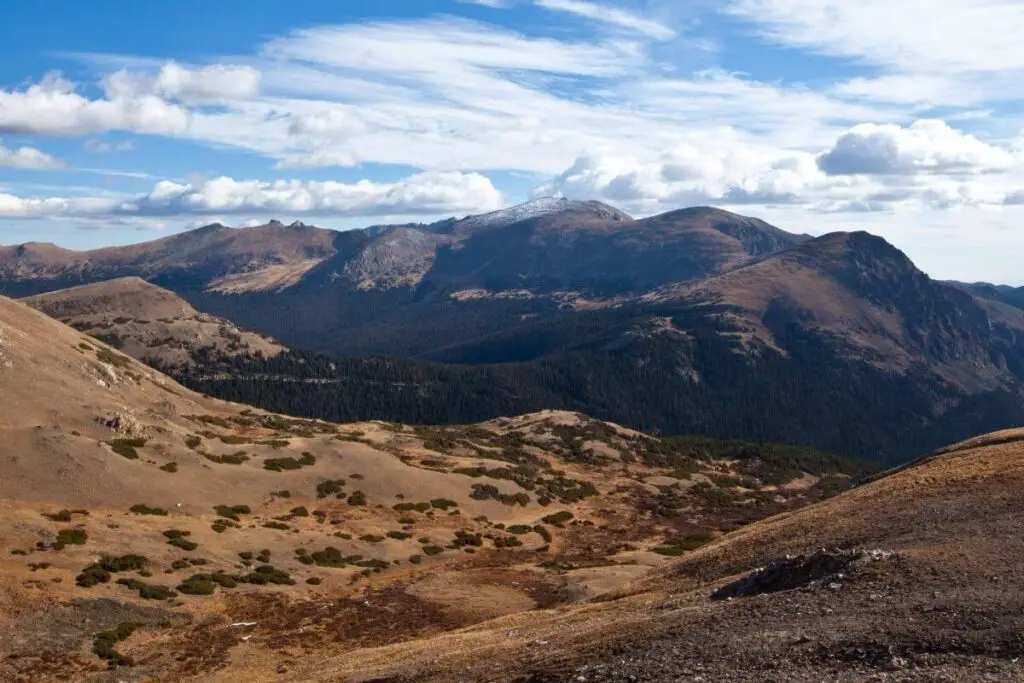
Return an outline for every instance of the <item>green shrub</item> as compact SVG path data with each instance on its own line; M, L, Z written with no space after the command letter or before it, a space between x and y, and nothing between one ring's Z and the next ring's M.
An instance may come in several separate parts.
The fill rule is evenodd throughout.
M103 557L97 564L108 571L115 573L130 571L137 571L143 569L146 565L148 561L144 556L131 554L127 555L114 557Z
M359 558L358 556L346 557L336 548L332 547L328 547L321 551L315 551L310 556L299 557L301 563L304 557L308 558L308 564L315 564L319 566L333 568L342 568L346 566L351 562Z
M136 579L129 578L125 579L118 579L117 583L125 586L133 590L137 590L141 598L149 600L168 600L177 597L177 593L166 586L152 585Z
M512 525L507 528L507 532L518 535L522 535L530 533L534 530L530 525Z
M322 583L322 579L318 577L311 577L306 579L306 584L311 585L319 585Z
M237 527L238 525L225 519L218 519L211 524L211 528L214 532L218 533L222 533L231 527Z
M256 569L254 572L242 577L245 582L256 585L264 585L268 583L279 585L295 585L296 582L292 579L288 573L268 565Z
M487 471L485 467L470 467L468 468L456 468L452 470L453 473L471 477L478 478L485 475Z
M130 507L130 512L140 515L144 515L167 516L168 514L167 510L160 508L152 508L144 504L137 504Z
M178 462L169 462L159 468L162 471L169 473L178 473Z
M88 535L85 530L77 529L66 529L58 531L56 542L53 546L55 550L61 550L67 545L84 545L88 539Z
M538 524L533 527L534 532L535 532L543 539L545 543L549 544L552 540L552 536L550 532L543 526Z
M130 554L118 557L105 556L97 562L85 567L81 573L76 577L76 584L82 587L91 587L99 583L108 583L113 573L142 570L146 565L147 559L142 556Z
M285 457L281 458L269 458L263 461L263 469L276 472L289 471L301 469L302 465L298 460L290 457Z
M400 540L404 540L410 538L411 534L405 532L399 531L389 531L387 535L393 539Z
M450 546L456 548L470 546L481 547L483 544L483 539L481 533L474 533L464 530L455 531L455 538Z
M436 509L447 510L450 508L457 507L458 503L455 501L448 499L440 498L430 500L431 507Z
M493 540L495 548L508 548L522 546L522 542L517 538L513 536L506 537L498 537Z
M356 506L362 506L367 504L367 500L364 492L360 491L356 491L348 497L347 502L349 505Z
M101 362L118 367L123 368L129 366L131 363L130 359L107 348L97 348L96 353L97 359Z
M115 453L130 460L135 460L140 458L137 449L143 447L147 442L147 438L125 439L113 439L108 444Z
M555 526L560 526L574 518L574 516L571 512L563 510L549 515L544 516L541 520L543 522Z
M422 556L418 555L413 555L408 558L408 561L412 564L416 565L421 564L422 560Z
M400 503L393 506L394 510L402 512L407 511L414 511L422 513L428 511L431 507L430 503L422 502L416 503Z
M238 583L235 578L221 572L214 572L209 575L209 580L222 588L229 589L236 588Z
M111 573L101 567L96 563L85 568L76 578L76 584L81 587L89 588L100 583L108 583L111 578Z
M55 513L42 513L43 516L55 522L70 522L72 519L72 514L68 509L63 509Z
M205 453L203 454L205 458L215 463L231 465L241 465L248 461L249 457L245 451L237 451L236 453L223 455L214 455Z
M385 537L371 534L362 535L359 540L366 542L373 543L378 543L383 541Z
M128 666L133 666L134 662L131 658L122 655L116 651L116 645L131 636L135 632L137 625L130 623L121 623L114 629L101 632L94 636L93 647L94 654L108 662L111 667Z
M215 591L216 585L209 574L198 574L190 577L177 586L177 590L182 593L188 595L207 596L212 595Z
M280 491L272 492L272 495L282 498L288 499L292 496L289 490L282 490Z
M165 537L169 539L179 538L184 537L190 536L192 532L188 531L175 529L170 529L162 532Z
M186 551L192 551L198 548L198 544L181 537L169 539L168 544Z
M225 505L218 505L213 508L218 515L218 516L238 522L240 521L239 515L252 513L248 505L235 505L231 506Z
M298 506L290 510L290 515L294 517L308 517L309 513L306 507L302 506Z
M339 479L336 480L326 480L318 484L316 488L317 496L318 499L322 499L334 494L340 499L343 495L343 487L346 481Z
M202 437L192 435L185 438L185 445L190 449L194 450L198 449L202 442Z
M445 550L440 547L432 545L427 545L422 548L423 553L429 556L434 556L441 553Z
M269 521L261 525L265 528L280 530L286 530L290 529L289 525L279 522L273 521Z

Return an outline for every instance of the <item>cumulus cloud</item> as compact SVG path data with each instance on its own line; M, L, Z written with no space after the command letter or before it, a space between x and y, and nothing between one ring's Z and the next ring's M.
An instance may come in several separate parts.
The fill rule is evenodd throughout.
M1014 163L1013 154L1001 148L981 141L973 136L959 132L941 120L919 120L908 127L892 124L860 124L839 137L834 146L818 158L818 166L829 175L881 174L912 174L926 172L957 173L973 173L1006 170Z
M201 216L249 215L253 214L310 215L345 217L412 214L419 215L465 213L495 210L503 205L502 197L487 177L476 173L444 172L428 172L409 176L393 183L379 183L363 180L354 183L324 182L238 180L228 177L220 177L195 185L163 180L157 183L149 193L128 198L26 198L0 193L0 218L71 218Z
M8 148L0 143L0 167L24 169L35 169L40 170L65 168L65 164L48 154L37 149L25 146L14 149Z
M747 204L789 204L806 202L813 194L831 188L840 190L851 185L849 181L831 179L817 168L813 155L807 153L785 152L752 146L748 148L735 141L731 146L680 144L655 158L643 159L632 156L598 154L579 157L570 167L534 190L536 196L552 195L578 199L598 198L627 207L638 214L651 213L687 205L712 203L728 205Z
M253 67L243 65L217 64L195 69L191 69L174 62L163 65L156 77L153 86L155 92L170 98L206 100L244 99L255 97L259 93L261 73Z
M547 9L571 13L589 19L609 24L619 28L635 31L655 39L663 40L675 36L675 31L669 27L657 21L641 17L619 8L583 0L536 0L536 4Z
M367 129L366 123L356 113L340 107L335 107L314 114L294 116L288 131L294 136L307 136L315 138L343 139L364 133Z
M74 84L56 74L50 74L39 83L22 90L0 90L0 133L33 133L51 135L77 135L112 130L124 130L142 133L169 134L183 131L188 126L189 114L183 107L168 103L156 96L116 92L104 99L91 100L77 93Z

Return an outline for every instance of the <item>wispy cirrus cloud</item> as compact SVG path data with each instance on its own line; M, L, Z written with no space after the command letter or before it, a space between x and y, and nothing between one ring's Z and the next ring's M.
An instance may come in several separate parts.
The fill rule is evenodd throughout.
M677 34L674 29L656 20L645 18L626 10L614 6L597 3L586 0L535 0L537 5L546 9L568 13L630 31L634 31L658 40L665 40L673 37Z

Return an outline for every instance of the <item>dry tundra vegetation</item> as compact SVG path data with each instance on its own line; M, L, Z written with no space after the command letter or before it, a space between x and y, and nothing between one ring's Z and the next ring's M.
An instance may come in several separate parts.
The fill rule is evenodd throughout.
M281 416L200 396L110 347L14 301L0 299L0 680L374 681L863 680L956 680L1013 680L1021 650L1020 433L1007 433L963 445L922 463L855 487L877 473L867 464L803 450L700 439L660 439L571 412L550 411L464 426L435 428L376 422L345 425ZM732 600L713 600L712 593L764 565L770 568L727 591Z

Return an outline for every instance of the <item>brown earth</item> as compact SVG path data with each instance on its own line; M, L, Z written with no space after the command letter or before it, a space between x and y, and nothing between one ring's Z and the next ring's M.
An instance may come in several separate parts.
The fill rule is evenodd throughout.
M194 365L196 354L218 358L255 354L271 357L283 351L285 347L262 335L240 329L229 321L199 312L174 293L135 277L127 277L29 297L23 302L91 336L104 341L130 357L161 367L180 368Z
M424 428L377 422L343 425L284 417L200 396L116 350L21 303L0 297L0 675L1 680L280 680L315 658L331 662L365 650L414 642L492 620L556 614L550 610L628 585L676 556L744 523L820 499L827 491L816 486L773 490L725 461L693 460L685 470L665 459L671 448L659 439L573 413L551 411L464 427ZM128 623L138 627L112 650L135 663L112 670L93 650L97 635ZM69 298L67 312L90 315L103 297ZM98 562L111 568L106 580L89 586L87 569ZM133 298L138 282L110 284L107 295ZM159 308L169 315L184 309L164 297ZM192 595L190 585L205 585L210 595ZM322 678L307 671L302 680Z

